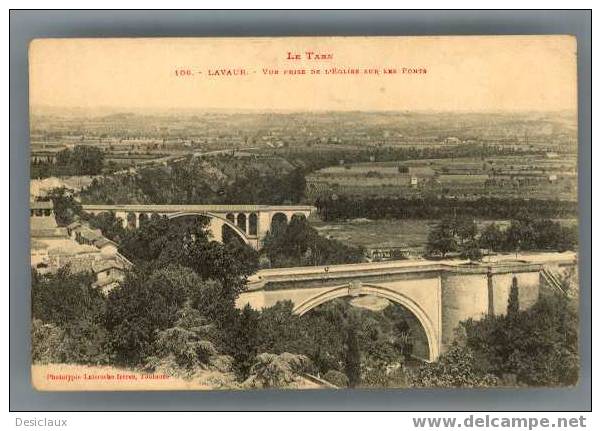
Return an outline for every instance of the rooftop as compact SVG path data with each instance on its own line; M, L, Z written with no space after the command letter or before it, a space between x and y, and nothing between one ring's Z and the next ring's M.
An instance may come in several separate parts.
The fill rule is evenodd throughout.
M51 201L32 201L34 202L30 202L30 209L53 209L53 202Z

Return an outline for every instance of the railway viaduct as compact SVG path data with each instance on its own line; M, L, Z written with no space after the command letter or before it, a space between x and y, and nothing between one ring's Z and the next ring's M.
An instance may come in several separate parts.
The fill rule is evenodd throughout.
M113 212L122 222L125 227L136 228L153 214L175 218L187 216L203 216L209 219L208 229L214 240L222 242L225 229L230 229L246 243L255 249L259 249L267 233L277 223L288 223L295 216L308 217L317 210L312 206L290 205L141 205L91 205L87 204L82 206L84 211L95 215L105 212Z

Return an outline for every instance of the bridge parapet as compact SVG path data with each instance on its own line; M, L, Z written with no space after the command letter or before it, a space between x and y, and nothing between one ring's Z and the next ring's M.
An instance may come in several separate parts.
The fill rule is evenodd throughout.
M279 268L260 270L248 278L248 291L263 289L268 285L295 284L301 282L336 280L351 278L369 278L375 276L382 276L391 277L404 274L445 273L470 274L503 274L521 272L538 272L546 262L545 257L541 254L538 259L523 260L519 261L511 260L487 263L475 263L465 260L430 261L426 260L405 260L384 262L305 267ZM552 264L574 264L574 254L566 254L560 259L554 259Z

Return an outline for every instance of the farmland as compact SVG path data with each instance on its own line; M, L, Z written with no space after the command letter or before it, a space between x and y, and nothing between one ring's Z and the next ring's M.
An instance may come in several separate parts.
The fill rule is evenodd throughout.
M366 249L379 248L393 248L398 247L408 250L411 254L420 255L424 252L429 231L437 224L438 220L418 220L414 219L402 220L394 220L388 219L379 220L356 219L343 222L331 222L315 221L311 224L321 235ZM565 226L572 226L577 223L577 219L562 219L558 221ZM480 230L494 221L488 220L477 220L478 229ZM509 226L509 220L494 220L501 228Z
M554 152L519 156L472 158L431 159L343 164L322 169L307 176L307 194L311 197L327 196L332 194L362 196L440 197L474 199L484 196L489 197L519 197L535 199L556 199L570 201L575 201L577 197L577 160L575 155L563 155L559 157Z

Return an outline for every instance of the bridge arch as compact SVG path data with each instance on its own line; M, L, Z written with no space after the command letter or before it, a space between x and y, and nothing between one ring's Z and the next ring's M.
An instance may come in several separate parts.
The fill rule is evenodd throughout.
M249 214L248 219L248 235L255 236L258 234L258 218L257 214L253 212Z
M408 296L385 287L370 284L352 283L335 286L310 298L295 306L293 312L301 316L318 306L337 298L367 295L371 295L387 299L404 307L414 315L422 327L426 336L428 344L429 361L435 361L439 355L439 343L440 337L433 324L432 320L420 306Z
M138 226L137 222L138 222L136 214L133 212L127 212L126 217L126 223L128 227L134 229Z
M246 231L247 217L245 213L239 213L236 219L236 225L242 230L246 233Z
M250 244L249 239L246 235L246 233L228 219L219 215L208 212L180 212L178 213L172 213L167 215L168 218L171 219L190 216L200 216L215 220L221 223L218 228L220 232L222 225L226 225L238 235L242 239L245 244Z
M281 232L285 229L289 222L288 217L284 212L277 212L272 214L270 222L270 231L273 233Z

